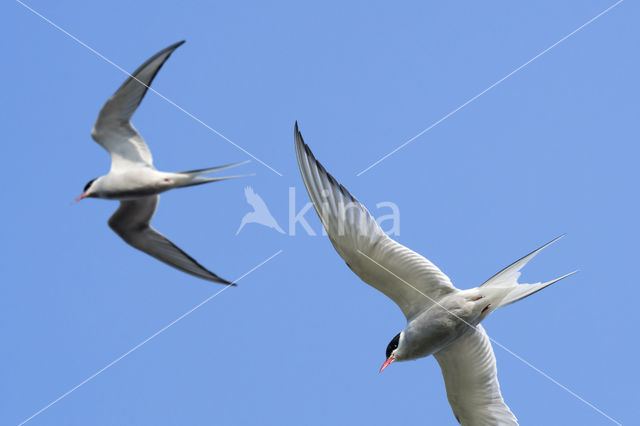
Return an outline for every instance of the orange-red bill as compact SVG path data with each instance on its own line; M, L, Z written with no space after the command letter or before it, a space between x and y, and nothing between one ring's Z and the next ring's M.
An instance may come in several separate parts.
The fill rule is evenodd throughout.
M86 193L83 193L83 194L76 198L72 203L72 204L77 202L81 200L86 197Z
M388 365L389 365L394 361L394 357L392 356L390 356L383 364L379 371L380 374Z

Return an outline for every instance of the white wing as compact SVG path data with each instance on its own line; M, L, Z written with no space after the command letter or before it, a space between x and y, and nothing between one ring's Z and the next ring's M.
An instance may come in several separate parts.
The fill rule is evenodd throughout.
M447 347L434 355L441 368L445 383L448 400L457 419L463 425L519 425L516 418L505 403L502 397L497 377L496 361L489 338L481 325L477 325L475 329L470 331L459 338Z
M223 279L205 268L194 259L149 225L150 221L154 214L160 197L156 195L133 200L121 201L120 206L108 221L109 226L126 242L132 246L177 269L203 279L224 284L232 284L228 281Z
M152 155L144 140L131 123L130 120L147 91L157 72L175 49L185 42L181 41L160 51L148 60L133 73L104 105L100 111L97 119L92 130L92 138L107 150L111 156L112 162L111 169L114 170L136 166L152 166Z
M389 297L399 306L408 320L446 294L457 290L453 287L448 277L427 259L393 240L385 234L364 206L357 201L348 191L333 178L315 158L303 140L296 122L295 131L295 143L298 162L302 177L310 197L335 249L353 271L364 281Z

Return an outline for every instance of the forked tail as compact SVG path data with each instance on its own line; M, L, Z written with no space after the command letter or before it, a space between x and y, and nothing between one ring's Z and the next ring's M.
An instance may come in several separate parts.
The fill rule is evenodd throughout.
M249 160L241 162L208 168L185 171L177 173L181 178L182 184L179 186L184 187L197 185L224 180L244 177L251 176L251 174L243 175L226 176L218 177L207 177L205 175L234 167L248 163Z
M513 303L541 290L546 287L559 281L577 272L575 271L550 281L531 284L519 283L518 280L521 274L520 270L536 255L541 251L564 236L565 235L561 235L510 265L499 272L479 287L486 290L491 289L499 290L493 294L499 295L497 300L495 300L491 310Z
M250 162L250 160L224 165L208 168L192 170L187 171L179 172L180 174L193 175L200 175L207 174L235 167L241 165L246 164Z

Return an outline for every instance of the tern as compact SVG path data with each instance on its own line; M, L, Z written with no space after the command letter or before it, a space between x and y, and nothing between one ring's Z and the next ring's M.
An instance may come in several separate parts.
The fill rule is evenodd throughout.
M244 162L209 168L174 173L158 171L153 165L151 153L147 145L130 121L157 73L175 49L185 42L181 41L158 52L138 68L107 101L100 111L91 133L92 138L111 155L111 167L109 173L88 182L84 188L83 192L74 202L87 198L99 198L113 200L120 200L120 206L107 222L112 230L130 245L179 270L206 280L229 285L233 284L205 268L194 259L153 228L150 223L158 205L160 193L176 188L193 186L242 176L208 177L204 175L240 165Z
M366 283L383 293L399 306L408 321L405 329L393 338L386 348L386 360L382 366L380 372L393 362L406 361L434 355L442 370L448 399L456 419L463 425L517 425L517 419L503 400L497 376L496 361L489 338L480 323L494 310L522 299L574 273L546 282L531 284L519 284L520 270L537 254L560 237L548 243L512 264L476 288L461 290L454 287L449 278L426 258L395 241L385 234L364 206L319 163L303 139L296 122L294 133L297 160L306 189L335 249L352 271Z

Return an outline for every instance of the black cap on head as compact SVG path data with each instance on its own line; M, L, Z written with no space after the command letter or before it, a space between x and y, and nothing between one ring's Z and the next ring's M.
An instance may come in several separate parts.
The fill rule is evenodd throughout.
M391 341L388 345L386 351L386 358L388 359L391 355L392 352L398 347L399 343L400 335L402 333L398 333Z
M97 178L95 178L91 180L85 185L83 192L86 192L89 188L91 185Z

